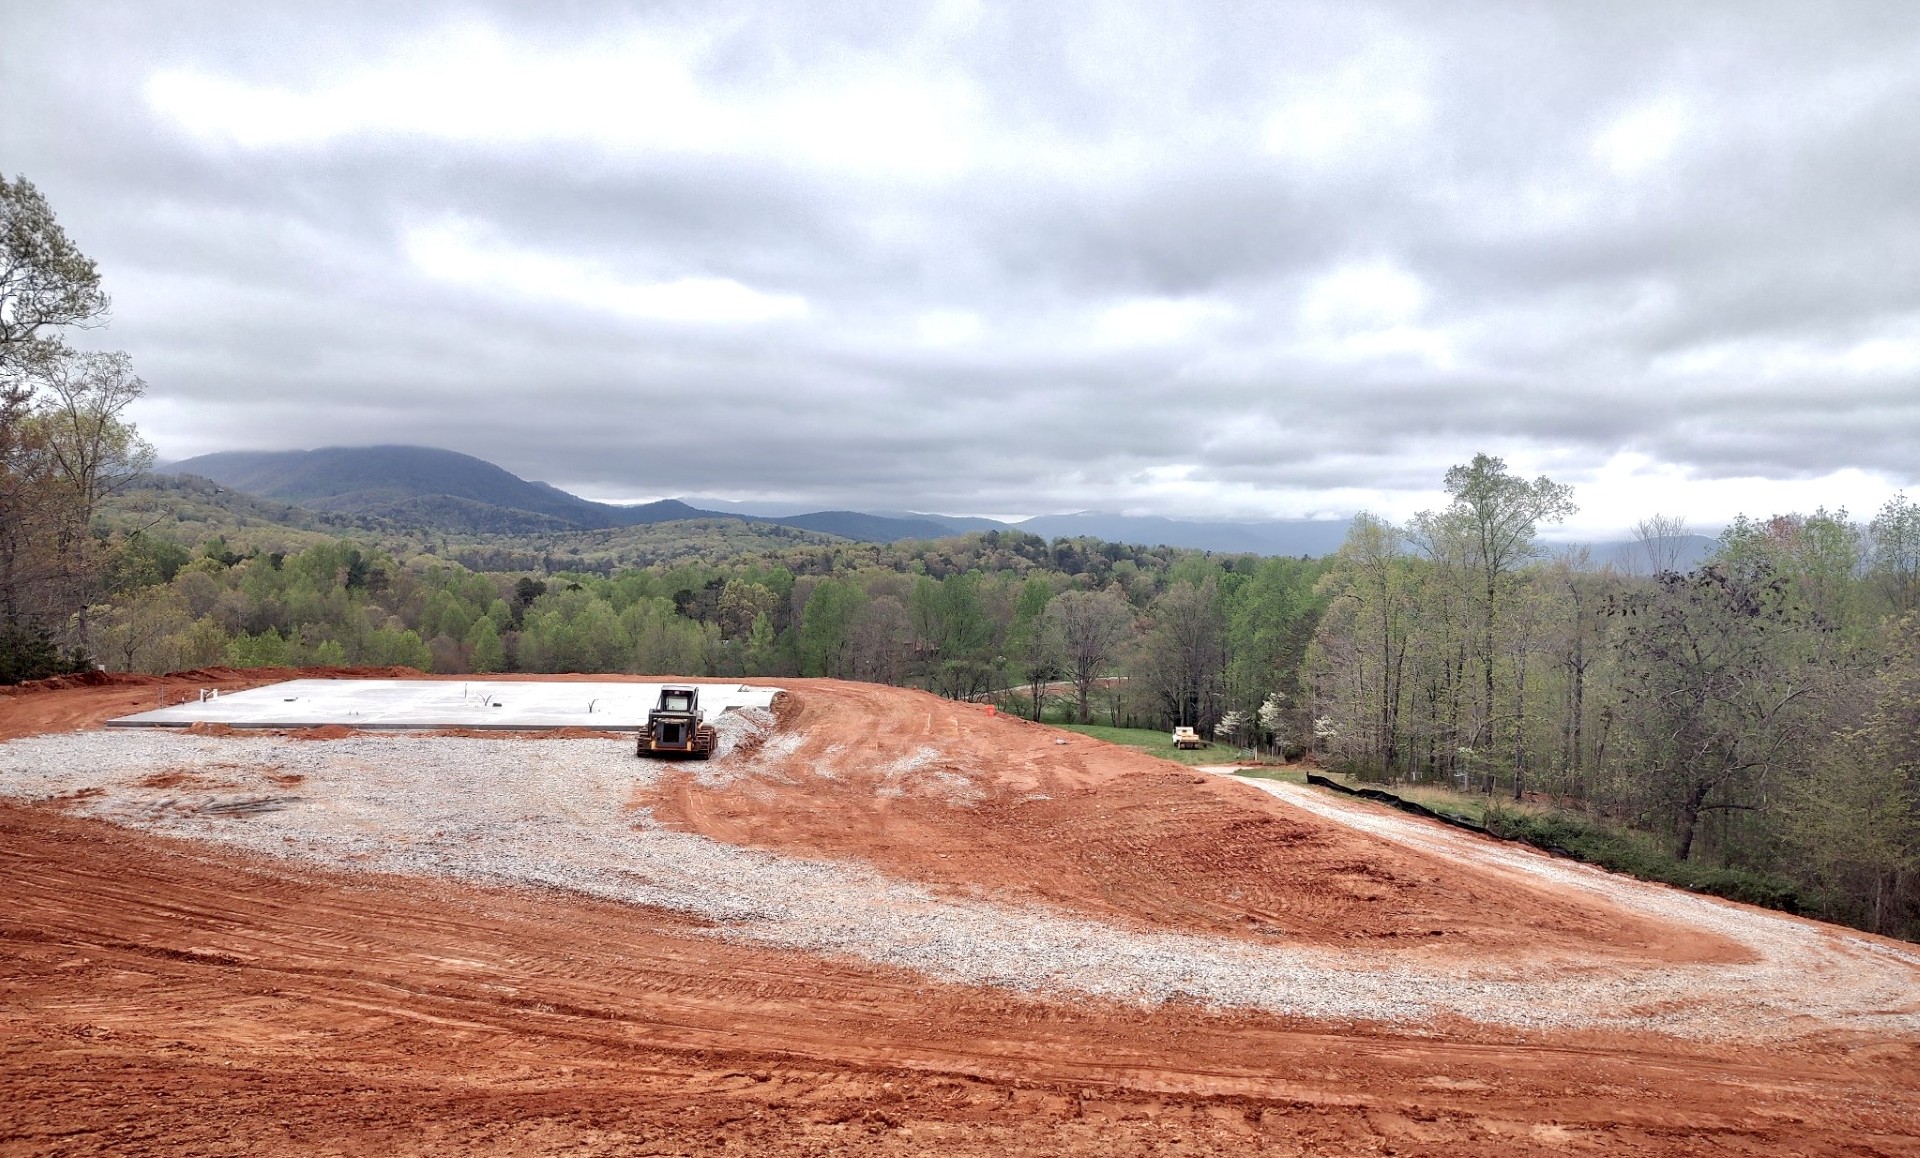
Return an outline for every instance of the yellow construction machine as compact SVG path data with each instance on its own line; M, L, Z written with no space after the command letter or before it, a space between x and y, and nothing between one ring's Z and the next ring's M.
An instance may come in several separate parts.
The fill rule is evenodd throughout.
M637 756L680 756L704 760L709 758L716 747L717 733L714 727L704 722L698 704L698 688L667 686L662 689L655 707L649 713L646 727L638 736Z

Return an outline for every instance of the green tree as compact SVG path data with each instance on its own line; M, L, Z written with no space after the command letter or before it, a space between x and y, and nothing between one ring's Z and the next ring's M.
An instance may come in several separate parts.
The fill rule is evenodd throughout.
M985 612L980 593L980 575L976 570L950 576L940 584L938 653L940 657L939 682L942 693L953 699L963 699L986 690L993 668L993 627Z
M1329 578L1353 604L1353 627L1359 643L1370 651L1373 679L1366 692L1373 702L1372 755L1382 772L1391 778L1402 761L1400 720L1411 616L1411 566L1402 546L1403 534L1397 527L1365 511L1355 515Z
M277 632L271 630L255 634L243 633L233 637L227 646L226 665L238 668L276 667L294 666L295 658L288 640Z
M815 586L802 611L799 641L803 675L844 678L848 675L854 619L865 597L853 584L838 579L825 579Z
M1442 484L1454 503L1443 513L1422 512L1415 520L1433 538L1440 519L1450 519L1468 546L1468 565L1477 578L1480 601L1480 659L1483 669L1483 696L1480 719L1480 743L1491 741L1495 707L1495 674L1500 618L1505 606L1506 585L1516 568L1539 553L1533 539L1540 523L1559 523L1577 512L1570 487L1543 476L1529 481L1509 473L1502 458L1477 453L1470 463L1450 468Z
M1920 872L1920 619L1910 616L1895 626L1889 662L1874 681L1872 710L1858 726L1841 730L1829 744L1819 746L1808 774L1790 783L1788 841L1825 891L1838 900L1848 916L1876 932L1912 935L1920 925L1913 895L1916 874Z
M1144 644L1146 681L1169 724L1209 729L1223 710L1220 702L1225 666L1225 625L1217 581L1211 576L1199 585L1185 579L1176 582L1152 605L1152 625Z
M46 449L54 468L70 490L75 507L75 522L82 528L90 528L103 498L124 487L153 464L154 451L125 419L126 410L145 393L146 383L132 372L130 356L120 352L80 353L64 351L46 362L41 377L43 400L36 419L46 427Z
M1685 577L1669 572L1655 578L1654 588L1633 603L1622 643L1625 706L1633 715L1636 758L1648 777L1660 813L1673 818L1677 858L1690 858L1703 815L1713 810L1753 810L1770 784L1777 784L1817 737L1817 703L1834 674L1823 658L1818 623L1762 560L1739 570L1717 563Z
M55 642L50 632L14 625L0 625L0 684L16 684L29 680L87 670L91 661L83 653L65 652Z
M1860 569L1865 548L1863 531L1848 520L1845 509L1831 513L1822 508L1809 515L1795 513L1775 516L1763 521L1738 516L1719 537L1713 560L1733 572L1744 573L1760 568L1792 587L1798 597L1830 626L1841 628L1867 628L1855 579Z
M86 609L100 591L110 554L91 531L102 489L111 485L118 463L139 467L143 444L120 416L128 397L115 402L115 392L137 386L121 355L77 354L64 344L60 331L101 320L109 306L93 264L67 237L44 198L23 176L10 181L0 175L0 633L22 644L5 663L26 672L27 642L51 639L77 648L87 637Z
M0 383L18 369L47 359L58 342L41 332L94 323L105 316L111 303L101 288L97 268L66 235L44 196L21 175L10 182L0 173Z
M413 630L384 627L370 633L361 641L357 662L374 666L401 666L423 671L430 670L432 665L431 651Z
M743 655L743 665L746 675L763 675L777 673L779 665L779 657L776 634L770 613L764 612L756 616L750 630Z
M1558 558L1544 580L1558 597L1548 600L1550 616L1557 608L1557 618L1548 643L1562 678L1559 773L1561 791L1584 799L1588 794L1590 688L1609 657L1609 611L1618 605L1623 583L1621 575L1609 569L1593 571L1586 550L1570 551ZM1650 568L1656 574L1675 570L1661 557Z
M557 591L538 597L524 615L520 636L520 664L527 670L553 673L576 672L608 672L625 670L633 653L633 641L609 603L583 589Z
M419 632L427 638L446 636L456 639L464 639L474 625L477 618L475 611L453 592L444 588L432 593L428 598L419 616Z
M471 652L469 665L475 673L498 673L506 670L507 658L504 646L494 621L484 616L476 619L466 636L465 641Z
M90 620L92 651L105 663L119 670L164 673L181 665L174 644L190 630L193 621L185 601L168 586L157 584L136 591L113 606L101 606Z
M718 626L701 624L678 614L669 598L655 596L640 600L620 614L621 631L631 642L631 660L627 670L645 673L693 675L702 673L718 639Z
M307 649L302 662L304 666L330 667L346 666L348 659L344 645L337 640L328 639L319 642ZM424 667L424 664L413 664L408 666Z
M726 580L721 590L716 611L716 620L724 639L736 640L748 637L759 618L770 615L780 602L779 598L770 588L758 583L735 578Z
M1887 603L1897 615L1903 616L1920 609L1920 505L1913 502L1902 492L1887 502L1869 525L1870 555L1870 573Z
M1061 670L1056 646L1058 637L1047 630L1046 611L1055 596L1051 583L1036 575L1023 583L1008 633L1006 647L1008 654L1016 663L1030 690L1031 718L1039 722L1043 713L1046 685L1058 677Z

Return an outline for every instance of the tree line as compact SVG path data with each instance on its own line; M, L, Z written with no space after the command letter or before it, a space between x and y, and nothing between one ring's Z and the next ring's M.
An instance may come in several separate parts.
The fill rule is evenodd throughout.
M724 562L628 569L616 572L480 573L428 552L402 559L346 538L295 553L237 553L216 537L196 552L154 536L135 536L121 548L86 627L86 648L108 667L155 672L206 666L358 666L400 664L438 672L633 672L707 676L812 675L914 686L955 698L999 698L1026 714L1155 726L1183 723L1209 727L1234 714L1250 719L1283 688L1289 698L1324 600L1314 591L1326 565L1312 561L1208 554L989 531L934 543L799 549Z
M1572 512L1571 491L1546 479L1518 479L1497 459L1481 456L1446 476L1451 505L1400 525L1361 515L1322 583L1329 601L1301 673L1315 745L1326 763L1378 781L1439 784L1513 799L1546 798L1661 837L1674 855L1791 880L1815 908L1879 931L1920 933L1920 644L1920 507L1901 494L1863 524L1841 511L1734 520L1698 567L1677 569L1682 521L1658 516L1640 525L1638 567L1595 566L1581 551L1544 552L1534 532Z

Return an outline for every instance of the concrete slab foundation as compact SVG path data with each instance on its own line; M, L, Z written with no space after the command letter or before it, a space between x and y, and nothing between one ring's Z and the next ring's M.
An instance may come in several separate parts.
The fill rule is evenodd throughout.
M186 727L196 723L221 724L237 728L297 728L341 725L363 729L440 729L546 730L571 727L610 730L642 728L664 683L485 680L458 681L302 679L154 710L109 721L108 727ZM672 685L698 687L703 717L710 721L729 708L770 707L777 689L737 683L693 683Z

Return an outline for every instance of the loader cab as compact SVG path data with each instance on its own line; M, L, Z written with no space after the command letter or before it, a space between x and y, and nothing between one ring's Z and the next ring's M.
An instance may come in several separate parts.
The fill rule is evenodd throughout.
M645 730L639 734L637 752L641 755L675 755L706 759L714 749L717 737L716 728L703 722L698 703L698 688L668 686L661 690L655 706L649 714Z

